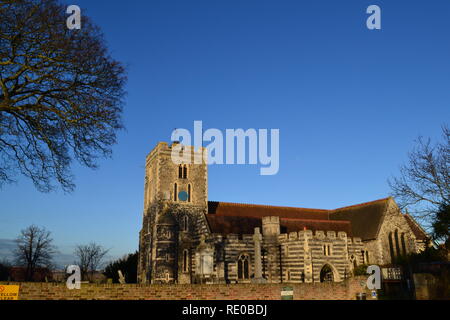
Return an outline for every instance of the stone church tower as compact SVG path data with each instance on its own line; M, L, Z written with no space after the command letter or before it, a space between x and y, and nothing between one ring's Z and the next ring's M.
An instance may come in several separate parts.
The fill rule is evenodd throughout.
M193 247L199 244L201 236L209 231L205 216L208 208L207 187L207 166L202 157L202 151L193 152L193 147L183 147L182 152L190 155L189 160L179 164L172 161L172 147L179 146L176 142L169 147L167 143L161 142L150 152L146 158L143 223L140 235L138 273L138 282L143 283L161 283L190 282L189 274L179 268L191 268L195 263L193 256Z

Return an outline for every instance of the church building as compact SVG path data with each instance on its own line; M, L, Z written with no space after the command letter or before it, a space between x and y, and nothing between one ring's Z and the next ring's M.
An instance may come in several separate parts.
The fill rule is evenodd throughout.
M201 154L192 152L193 162L177 164L171 158L173 145L161 142L146 157L143 219L139 239L138 281L142 283L266 283L343 281L352 276L354 268L360 265L376 264L381 266L392 264L397 257L424 249L428 238L425 232L411 216L402 213L392 197L330 210L208 201L207 165ZM184 147L184 152L191 152L193 147Z

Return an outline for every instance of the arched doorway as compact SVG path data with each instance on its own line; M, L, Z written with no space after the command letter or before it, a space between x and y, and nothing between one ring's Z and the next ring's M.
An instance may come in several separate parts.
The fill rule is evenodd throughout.
M320 282L335 282L333 270L331 266L327 264L325 264L322 268L320 272Z

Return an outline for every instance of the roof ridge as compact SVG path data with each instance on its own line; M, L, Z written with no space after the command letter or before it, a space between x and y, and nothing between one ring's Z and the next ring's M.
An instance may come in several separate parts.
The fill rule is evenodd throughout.
M413 216L408 213L404 213L406 214L402 214L406 217L416 226L417 226L422 233L426 236L428 236L428 234L423 228L415 219Z
M344 209L362 206L372 204L377 202L386 201L393 197L386 197L379 199L375 200L361 203L348 206L340 207L333 209L324 209L312 208L300 207L284 206L270 205L262 204L240 203L233 202L213 201L208 201L208 202L227 205L231 205L245 207L255 207L272 208L295 209L311 210L320 212L324 212L333 213L334 211Z
M348 206L341 207L330 210L328 210L332 213L337 210L346 209L350 208L355 207L363 206L371 204L378 202L385 201L387 201L392 198L391 197L388 197L384 198L371 201L361 203Z
M302 207L283 206L271 205L260 204L240 203L231 202L215 201L207 201L209 202L227 205L232 205L244 207L255 207L274 208L293 209L298 209L311 210L323 212L328 212L333 210L327 209L308 208Z

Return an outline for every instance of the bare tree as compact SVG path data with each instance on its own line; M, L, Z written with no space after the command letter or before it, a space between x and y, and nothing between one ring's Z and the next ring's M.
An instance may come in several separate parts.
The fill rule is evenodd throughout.
M450 206L450 130L445 124L442 128L443 141L436 144L432 145L430 139L424 140L421 136L417 140L417 144L413 151L408 154L409 161L407 165L403 165L400 169L400 177L393 178L388 181L392 191L392 195L398 200L399 204L402 208L406 208L417 218L423 222L431 224L435 221L437 213L441 210L443 206Z
M52 268L52 259L53 255L56 251L51 237L51 233L44 228L40 228L34 225L32 225L21 231L21 233L16 240L17 247L13 252L15 259L17 265L26 267L26 273L25 277L27 281L32 281L36 268L43 267Z
M82 276L85 279L91 278L91 281L93 275L98 269L102 265L102 260L109 250L104 248L100 245L93 242L86 245L77 245L74 253L79 260L75 263L79 265Z
M98 157L109 157L111 153L111 146L116 143L116 132L123 127L121 119L126 78L123 66L110 57L103 37L98 27L94 25L88 17L82 15L82 30L69 30L66 25L66 8L56 0L0 0L0 186L15 181L15 176L19 172L32 180L38 190L44 192L55 190L55 180L65 192L70 192L75 188L70 168L73 159L90 168L96 168Z

